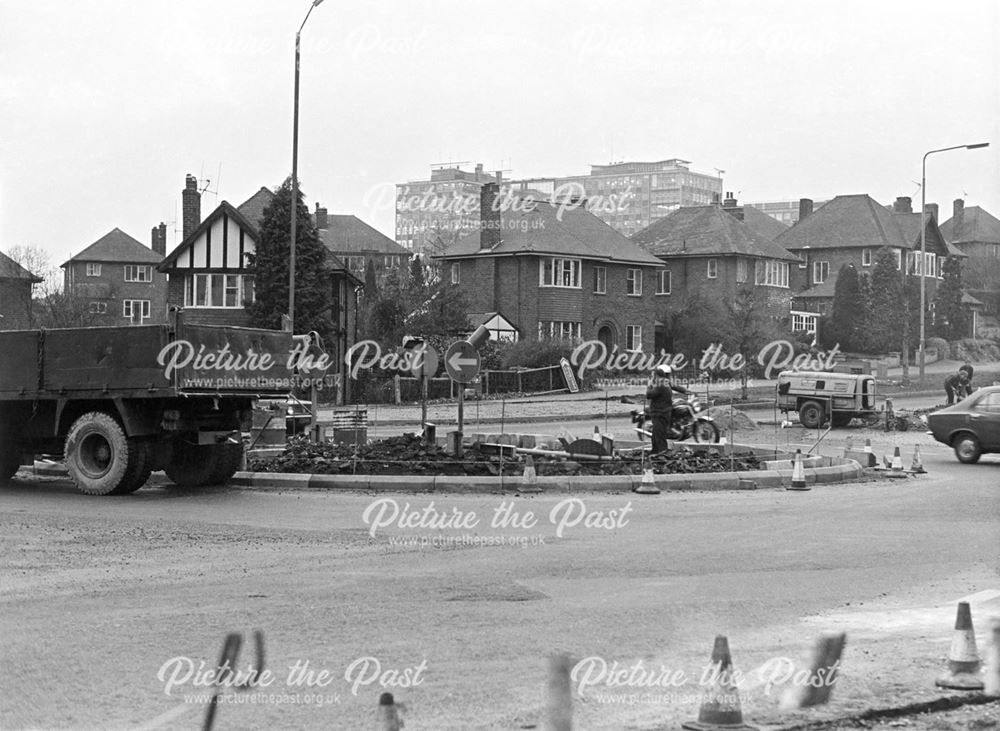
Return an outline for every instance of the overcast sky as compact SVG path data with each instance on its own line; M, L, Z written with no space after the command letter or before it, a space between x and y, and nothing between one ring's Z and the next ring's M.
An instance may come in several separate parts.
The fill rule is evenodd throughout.
M299 175L308 206L318 201L334 213L353 213L393 237L393 184L428 177L431 164L458 160L519 177L584 174L594 162L683 158L702 173L724 170L725 187L746 202L867 192L884 204L906 194L919 206L921 157L929 149L990 140L991 149L933 155L928 162L928 201L940 203L946 219L956 196L1000 215L1000 4L996 0L783 2L529 1L390 0L370 3L327 0L314 9L302 34ZM223 199L237 205L262 186L275 188L291 171L294 37L310 1L57 0L35 3L0 1L0 250L23 244L44 247L59 264L117 226L148 246L152 225L168 223L168 250L180 242L180 193L187 172L208 186L201 208L205 216Z

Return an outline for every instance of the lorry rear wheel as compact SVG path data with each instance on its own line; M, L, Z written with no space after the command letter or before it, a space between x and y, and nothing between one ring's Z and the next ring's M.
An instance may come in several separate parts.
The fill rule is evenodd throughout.
M198 445L177 439L174 444L172 461L165 469L166 475L179 487L197 487L210 484L213 473L216 468L212 445Z
M128 473L119 485L113 489L111 494L120 495L134 492L144 485L152 473L151 464L152 455L150 446L147 441L135 439L129 441L134 444L135 457L130 466Z
M821 404L815 401L806 401L799 409L799 419L801 424L808 429L816 429L822 426L826 419L823 407Z
M225 484L239 470L243 459L243 445L227 443L211 447L213 451L212 458L215 468L207 484Z
M79 417L73 424L66 439L65 452L65 463L71 478L81 492L93 495L105 495L114 494L118 491L131 492L140 485L127 489L142 469L144 449L140 440L128 439L122 427L115 418L104 412L88 412Z

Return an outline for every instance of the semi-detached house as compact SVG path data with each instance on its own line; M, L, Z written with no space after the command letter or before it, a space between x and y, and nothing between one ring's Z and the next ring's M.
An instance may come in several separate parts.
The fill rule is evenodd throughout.
M499 318L512 326L514 339L562 339L572 341L600 340L610 349L653 351L656 313L663 299L659 293L661 261L637 246L584 208L581 201L560 203L505 199L506 205L494 205L500 190L496 183L486 183L481 190L479 230L458 240L435 258L442 262L443 277L467 297L471 310L494 322Z

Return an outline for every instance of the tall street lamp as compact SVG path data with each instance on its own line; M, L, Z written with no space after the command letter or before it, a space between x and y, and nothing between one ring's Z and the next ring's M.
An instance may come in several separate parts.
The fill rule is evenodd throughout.
M291 217L291 231L289 265L289 284L288 315L290 331L294 333L295 308L296 241L297 233L297 204L298 192L297 169L299 100L300 50L300 35L312 10L324 0L313 0L295 37L294 95L293 114L292 182Z
M919 381L923 383L925 372L926 324L925 306L926 298L925 287L926 271L926 163L929 155L941 152L960 149L975 149L988 147L990 143L978 143L976 144L962 145L932 150L925 153L922 160L921 199L921 259L918 269L920 279L919 283L920 303L920 335L918 363L919 367Z

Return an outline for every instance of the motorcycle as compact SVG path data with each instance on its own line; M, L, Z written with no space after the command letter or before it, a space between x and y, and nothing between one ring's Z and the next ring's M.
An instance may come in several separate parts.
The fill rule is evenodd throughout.
M720 432L712 417L706 412L695 394L689 393L686 397L682 394L676 394L672 406L671 428L669 438L673 440L681 441L692 438L697 443L718 443L720 439ZM641 439L645 436L653 435L643 427L650 417L647 405L642 412L634 410L631 413L631 419Z

